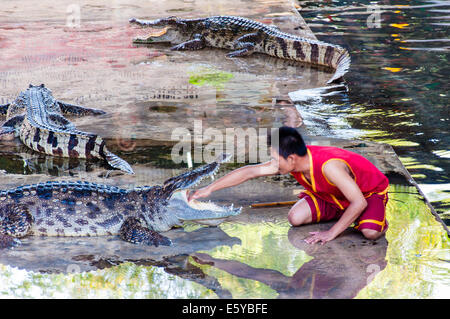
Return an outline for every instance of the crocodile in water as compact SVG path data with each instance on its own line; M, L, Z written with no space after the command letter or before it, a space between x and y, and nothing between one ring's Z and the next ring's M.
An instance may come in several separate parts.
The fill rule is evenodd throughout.
M84 182L70 182L50 181L45 183L23 186L0 192L0 248L12 247L17 244L18 239L27 235L44 236L86 236L119 235L123 240L133 243L153 245L171 245L170 240L157 232L166 231L184 221L192 221L216 226L226 218L240 213L242 208L222 207L210 202L204 203L195 201L187 202L186 189L195 185L204 178L215 174L223 162L228 161L231 156L227 154L221 154L215 161L166 180L162 186L151 186L139 187L128 190L106 185Z
M316 40L301 37L280 31L278 28L245 18L232 16L213 16L213 17L194 19L182 19L171 17L147 21L131 18L129 22L143 27L158 28L165 28L158 34L154 33L145 38L139 37L132 41L138 44L148 44L160 42L169 42L176 45L170 49L175 50L198 50L207 47L225 48L233 51L227 54L228 57L246 56L255 52L267 54L271 56L330 67L336 71L327 83L340 82L350 66L350 57L348 51L343 47Z
M89 115L98 115L105 114L104 111L92 109L66 103L55 99L49 89L42 84L36 87L30 84L28 89L20 93L18 97L12 102L4 105L0 105L0 114L6 115L6 121L0 129L0 135L11 134L17 135L25 145L36 151L54 156L74 158L98 158L107 161L110 166L134 175L132 168L128 163L108 150L103 139L95 134L80 131L68 120L61 113L78 116Z

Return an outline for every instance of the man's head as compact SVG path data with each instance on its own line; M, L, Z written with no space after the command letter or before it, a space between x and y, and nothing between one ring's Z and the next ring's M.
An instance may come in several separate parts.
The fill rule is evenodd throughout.
M279 172L282 174L286 174L292 171L296 168L296 163L299 157L304 157L307 153L307 149L302 137L298 131L291 127L281 127L269 136L268 142L271 147L271 152L272 160L278 161Z

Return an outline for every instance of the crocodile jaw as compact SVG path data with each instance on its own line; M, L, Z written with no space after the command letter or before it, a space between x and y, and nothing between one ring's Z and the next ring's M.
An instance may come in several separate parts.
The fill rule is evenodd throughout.
M146 36L142 37L137 37L133 39L133 43L145 44L158 43L169 42L169 44L172 40L171 33L173 32L168 32L169 28L170 27L166 27L161 29L153 28L150 33Z
M242 207L234 208L233 205L227 206L220 206L210 202L203 202L195 200L187 201L187 190L182 190L174 193L169 202L167 208L167 214L175 214L180 221L190 221L211 226L217 226L229 217L238 215L241 213Z
M185 173L169 179L165 181L163 186L164 192L167 188L171 194L176 190L187 189L195 186L202 181L205 177L214 177L217 173L219 169L221 164L230 161L231 155L227 153L222 153L216 158L214 162L202 166Z
M170 26L165 27L161 28L152 27L150 32L146 36L140 37L136 37L133 39L133 43L138 44L166 43L178 44L189 40L190 36L189 34L184 34L177 29Z

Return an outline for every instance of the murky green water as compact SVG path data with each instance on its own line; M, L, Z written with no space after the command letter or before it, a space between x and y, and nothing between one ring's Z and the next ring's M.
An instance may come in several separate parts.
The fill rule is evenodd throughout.
M306 121L316 122L318 117L327 121L320 125L307 125L306 130L317 134L328 133L339 136L358 137L391 144L406 167L420 185L433 205L444 217L448 215L450 204L450 168L449 99L450 85L448 79L450 50L449 41L450 23L448 13L450 9L450 1L334 1L322 2L298 1L302 8L301 14L318 38L343 45L349 49L352 57L351 70L346 77L349 83L349 94L325 97L321 101L300 107L300 113L305 115ZM378 26L376 18L380 18Z

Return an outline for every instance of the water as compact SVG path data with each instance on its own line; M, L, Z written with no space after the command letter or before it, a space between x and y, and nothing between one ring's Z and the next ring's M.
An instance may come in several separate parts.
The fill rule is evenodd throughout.
M346 75L349 89L348 94L336 95L297 107L304 117L307 132L321 135L325 133L349 138L355 137L388 143L392 145L405 166L419 184L435 208L449 224L448 215L450 207L450 152L449 117L450 27L450 1L331 1L323 2L299 1L302 16L319 39L341 45L349 49L352 59L351 71ZM327 124L320 125L320 119Z

